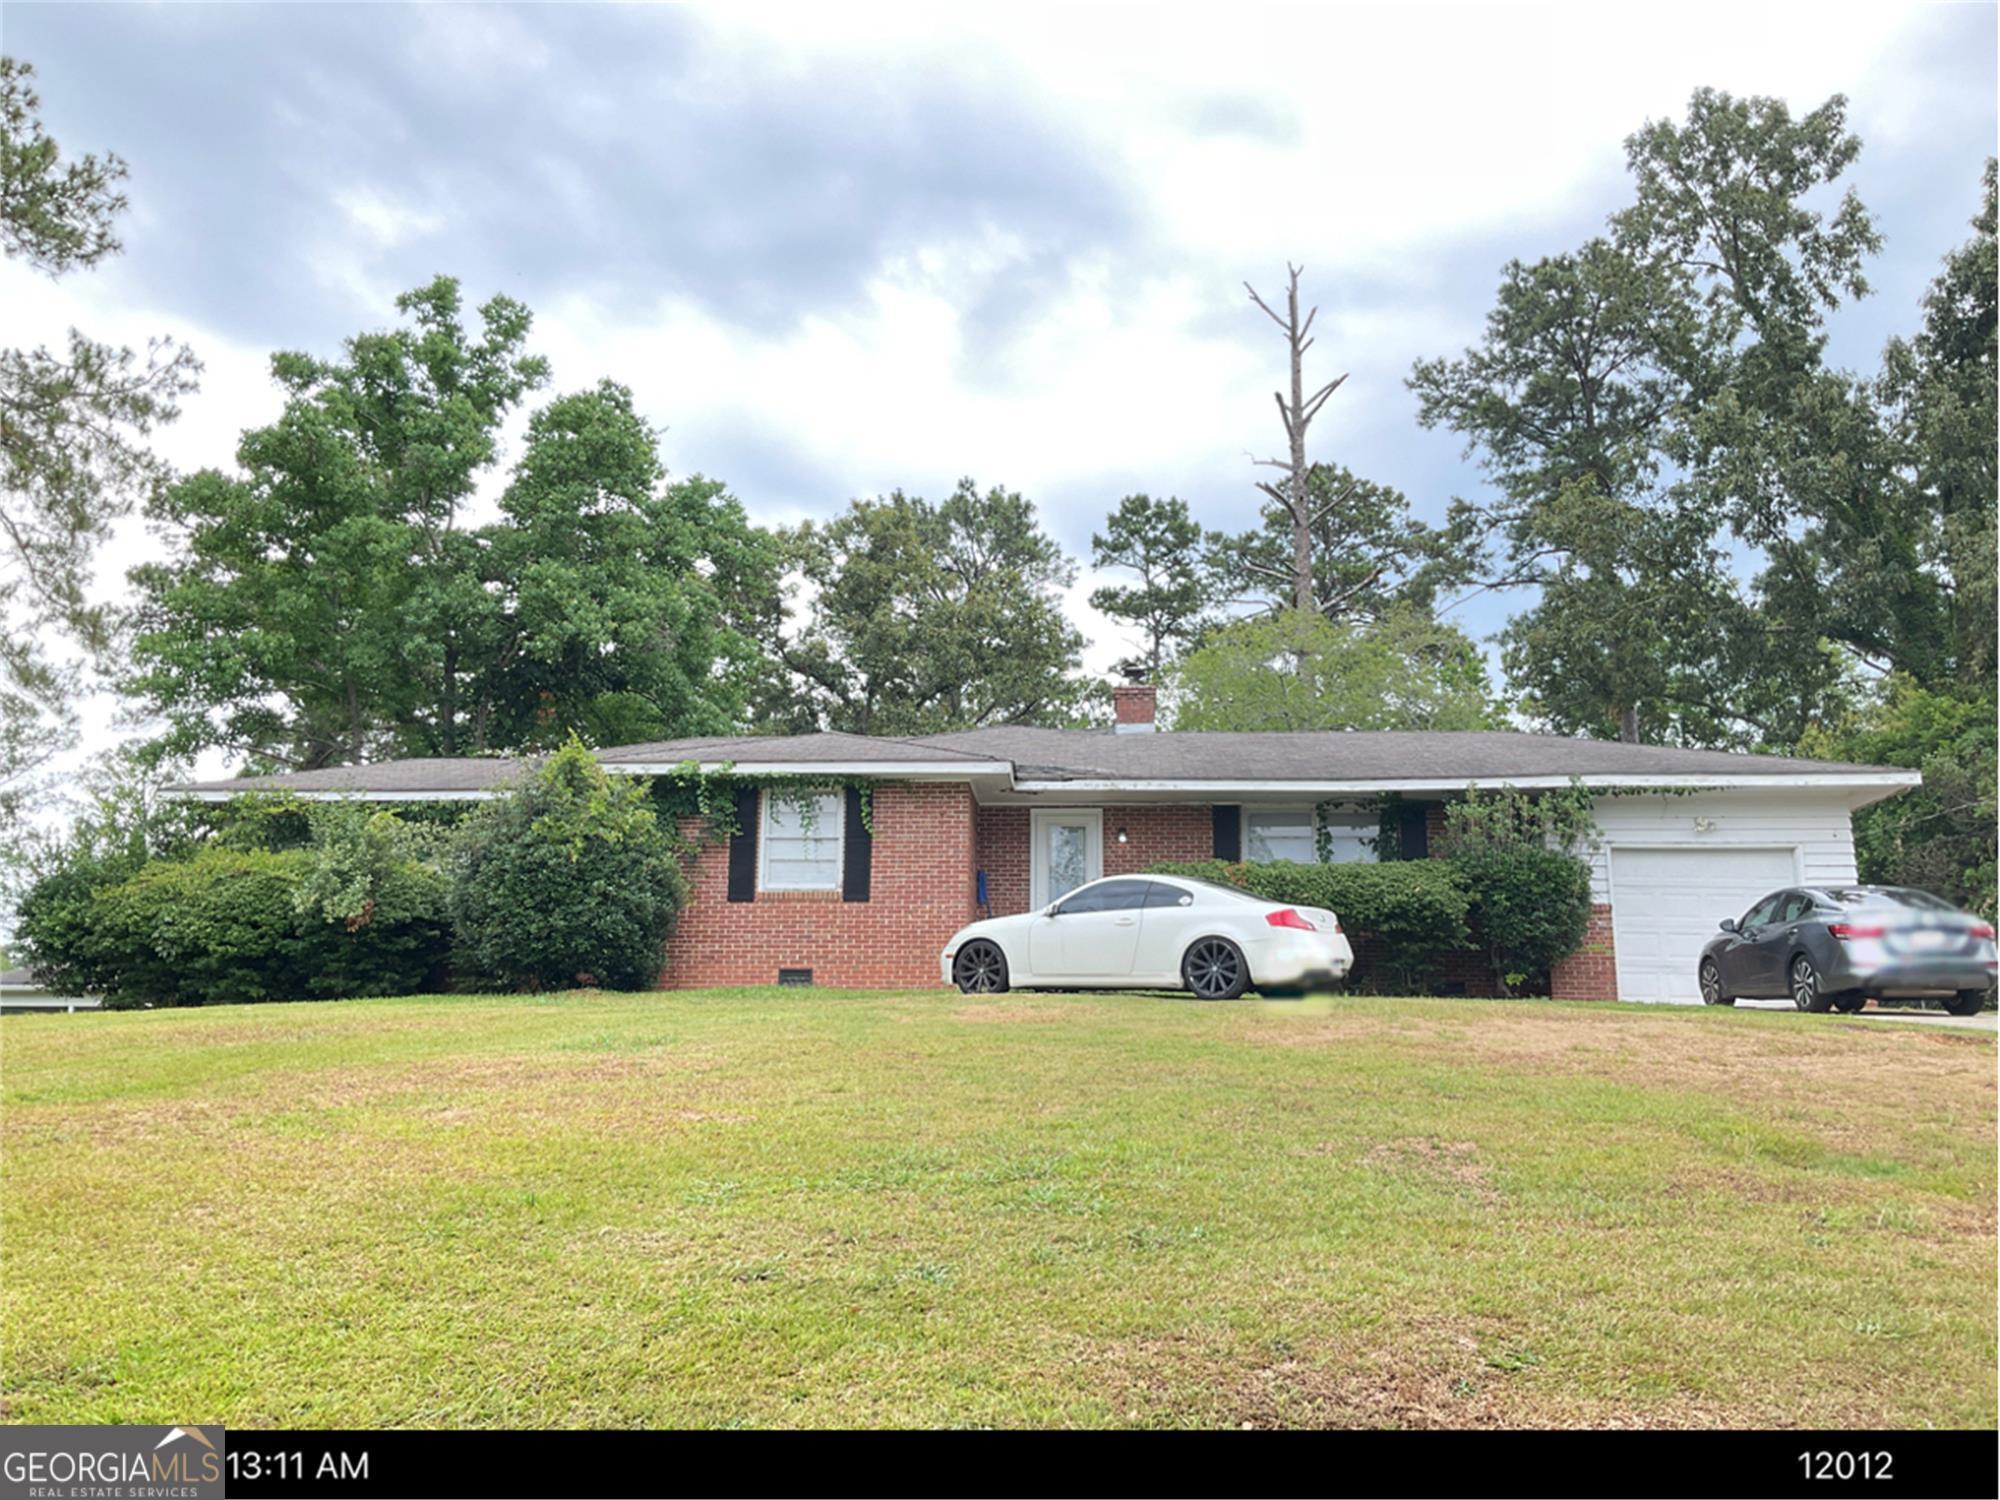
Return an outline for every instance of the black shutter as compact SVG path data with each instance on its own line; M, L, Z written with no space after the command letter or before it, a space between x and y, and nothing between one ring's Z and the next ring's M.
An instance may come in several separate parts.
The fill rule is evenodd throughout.
M738 787L735 796L735 830L729 839L727 897L728 902L753 902L755 897L760 804L758 792L754 787Z
M1241 808L1234 805L1217 805L1212 807L1213 856L1218 859L1233 862L1241 860Z
M1399 808L1398 843L1400 858L1407 860L1428 858L1427 806L1420 804L1404 804Z
M858 789L850 786L844 790L844 850L842 880L842 900L848 902L867 902L870 898L872 863L872 835L863 818L861 795Z

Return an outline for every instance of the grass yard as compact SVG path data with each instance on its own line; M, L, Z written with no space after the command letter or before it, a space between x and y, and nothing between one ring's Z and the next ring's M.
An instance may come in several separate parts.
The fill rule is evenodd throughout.
M224 1420L233 1425L1991 1425L1995 1424L1995 1045L1987 1035L1791 1014L1372 999L1208 1006L1147 996L802 995L797 991L443 998L13 1019L0 1023L3 1420L56 1423Z

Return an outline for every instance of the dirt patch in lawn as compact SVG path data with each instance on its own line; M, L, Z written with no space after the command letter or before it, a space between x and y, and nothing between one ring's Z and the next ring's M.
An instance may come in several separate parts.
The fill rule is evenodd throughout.
M81 1129L97 1145L119 1144L167 1133L176 1137L222 1135L237 1131L246 1121L401 1105L444 1123L476 1119L548 1120L564 1117L600 1121L607 1115L632 1115L651 1123L735 1122L747 1117L715 1109L711 1099L690 1097L692 1081L710 1082L715 1060L697 1052L657 1051L639 1055L450 1056L403 1064L372 1063L265 1076L262 1087L238 1089L226 1084L211 1096L102 1101L48 1107L32 1124L24 1110L10 1111L10 1134L43 1128L65 1136Z
M1243 1429L1685 1428L1727 1425L1730 1413L1688 1392L1670 1392L1646 1399L1583 1397L1550 1390L1533 1378L1541 1357L1495 1332L1481 1339L1469 1325L1447 1324L1409 1329L1395 1342L1357 1346L1321 1345L1278 1351L1233 1349L1199 1338L1137 1338L1095 1347L1085 1359L1119 1420L1149 1425L1229 1427Z
M1360 1157L1361 1164L1374 1170L1411 1175L1470 1192L1484 1201L1497 1201L1499 1196L1490 1183L1476 1143L1468 1141L1443 1141L1426 1137L1407 1137L1380 1143Z
M1833 1105L1962 1094L1968 1087L1990 1102L1997 1092L1993 1048L1979 1039L1949 1032L1862 1026L1838 1031L1815 1019L1775 1017L1771 1025L1704 1024L1697 1016L1635 1016L1626 1007L1596 1015L1581 1011L1496 1003L1492 1016L1447 1019L1415 1013L1393 1017L1359 1011L1337 1018L1246 1027L1241 1038L1254 1044L1287 1047L1353 1047L1359 1043L1417 1048L1452 1063L1491 1072L1547 1072L1678 1090L1698 1091L1762 1105L1790 1102Z

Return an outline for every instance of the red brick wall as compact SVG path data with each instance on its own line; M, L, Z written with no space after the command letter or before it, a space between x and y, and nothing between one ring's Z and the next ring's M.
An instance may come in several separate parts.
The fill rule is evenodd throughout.
M1502 991L1482 952L1469 949L1456 949L1440 954L1435 976L1439 993L1487 998L1498 996ZM1349 983L1359 992L1387 993L1393 990L1387 964L1388 946L1375 936L1347 931L1355 957Z
M879 785L873 793L871 900L846 903L837 892L760 892L748 903L727 902L727 842L700 845L689 871L688 899L667 949L661 984L667 988L772 984L780 967L811 968L816 986L901 988L939 985L938 956L947 938L972 917L973 805L970 788L961 784Z
M1210 858L1213 851L1212 815L1208 805L1139 805L1103 807L1103 866L1105 876L1137 873L1161 861L1192 861ZM974 868L987 872L989 910L980 915L1005 916L1029 910L1031 895L1030 809L1023 807L990 807L977 810ZM1117 842L1120 829L1127 833L1127 843Z
M1163 861L1186 862L1210 859L1214 848L1213 817L1211 807L1204 805L1151 805L1104 808L1104 874L1109 875L1136 873ZM1121 827L1128 833L1129 842L1121 845L1116 840Z
M1567 999L1615 1000L1618 996L1611 906L1594 903L1584 939L1578 950L1554 964L1550 976L1550 998Z
M928 987L938 983L936 960L945 939L971 917L1025 912L1030 900L1029 808L974 806L968 787L947 785L879 786L873 800L874 845L871 901L845 904L835 892L760 893L752 903L727 903L727 852L724 844L703 845L690 870L689 900L668 949L662 985L671 988L774 983L778 967L811 967L817 985L835 987ZM1157 862L1206 860L1212 854L1212 814L1207 805L1130 805L1103 808L1105 874L1134 874ZM1555 965L1550 986L1554 998L1615 999L1617 982L1609 906L1597 905L1581 949ZM1468 995L1495 995L1498 987L1478 953L1446 954L1440 976L1447 987ZM1357 944L1357 979L1364 979L1379 959L1366 938ZM987 873L989 908L973 911L974 873ZM1442 810L1432 809L1432 837L1441 831Z
M1447 825L1446 804L1441 802L1427 804L1425 811L1426 845L1432 853L1430 857L1435 857Z
M1028 910L1031 893L1030 840L1030 811L1024 807L985 807L977 810L973 867L986 872L988 906L978 913L981 917L1017 914Z

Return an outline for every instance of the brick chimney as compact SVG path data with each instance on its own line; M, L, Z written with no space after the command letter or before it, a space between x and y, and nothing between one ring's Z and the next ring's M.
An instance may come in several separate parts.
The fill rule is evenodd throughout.
M1135 680L1116 684L1113 691L1114 733L1150 733L1156 731L1157 686Z

